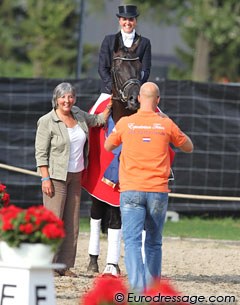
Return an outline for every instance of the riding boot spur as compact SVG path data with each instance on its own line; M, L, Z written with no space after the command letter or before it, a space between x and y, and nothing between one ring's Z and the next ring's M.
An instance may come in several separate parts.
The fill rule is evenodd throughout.
M118 276L121 272L118 264L120 256L121 246L121 229L110 229L109 227L108 232L108 245L107 260L107 264L103 272L103 274L110 274L116 276Z
M100 235L101 219L95 219L91 218L90 223L90 235L88 251L90 260L87 269L88 272L94 272L99 273L98 258L100 251Z

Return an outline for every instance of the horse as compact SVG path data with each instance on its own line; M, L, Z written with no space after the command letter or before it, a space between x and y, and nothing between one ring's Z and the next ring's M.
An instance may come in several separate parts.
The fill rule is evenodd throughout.
M122 46L118 49L119 44L115 41L115 47L113 55L113 61L111 71L112 78L113 82L112 91L112 102L113 100L112 109L112 115L115 125L119 119L124 116L128 116L136 112L139 107L138 96L141 84L140 80L141 78L141 64L138 57L136 57L135 52L140 40L140 37L131 48L127 48Z
M120 270L118 266L118 262L120 255L121 227L121 220L119 204L120 198L118 182L118 158L121 151L111 152L106 152L103 145L106 135L110 133L112 129L121 117L130 115L136 112L139 107L138 96L141 84L141 63L139 59L136 55L136 49L140 41L141 37L139 37L130 48L126 48L121 41L115 39L112 61L111 71L112 85L112 108L107 130L103 128L92 128L90 134L90 142L89 165L87 170L83 177L83 186L92 197L90 228L89 253L90 261L87 270L89 272L99 272L98 259L100 251L100 229L102 224L103 231L107 221L108 244L107 263L104 273L119 274ZM94 113L101 113L109 102L109 99L103 101ZM90 148L94 145L93 149Z

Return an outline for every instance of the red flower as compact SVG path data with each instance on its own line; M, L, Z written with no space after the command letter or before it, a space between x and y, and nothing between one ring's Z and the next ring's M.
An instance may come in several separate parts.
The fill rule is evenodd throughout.
M4 219L2 226L2 230L5 231L12 230L13 229L13 225L11 224L11 220L10 220L6 218L7 219Z
M19 230L24 233L29 234L31 234L32 233L34 229L32 224L30 223L26 223L28 224L22 224L19 226Z
M100 276L95 279L93 286L91 290L84 294L80 301L80 305L114 305L121 304L128 305L133 304L137 305L137 303L127 303L128 293L125 282L119 276L118 278L108 275L110 276ZM168 279L156 279L152 285L145 290L144 294L146 297L146 302L143 304L170 304L187 305L186 301L182 301L181 295L172 285ZM118 297L120 296L123 299L121 303ZM159 298L159 300L156 299Z
M9 205L10 200L10 196L6 191L6 186L2 184L0 184L0 208L3 207L5 207Z
M128 303L126 302L127 296L127 289L125 284L122 278L118 277L114 277L109 275L104 275L106 276L100 276L96 278L93 285L93 289L88 292L84 295L83 296L80 305L98 305L106 303L107 304L114 304L112 305L118 304L125 305ZM121 303L119 299L116 299L117 294L123 296L123 300Z
M65 232L64 234L63 227L61 226L59 226L53 223L48 223L50 224L46 224L42 230L42 233L48 238L64 238L65 236Z
M81 301L80 305L99 305L99 299L95 292L93 291L89 291L87 294L83 295L82 299L82 303Z
M0 192L4 192L6 188L6 186L2 184L0 184Z
M181 293L175 289L168 279L164 278L159 279L157 278L151 286L147 288L144 294L147 296L157 296L159 293L161 297L161 301L157 303L155 302L149 303L152 304L172 304L185 305L189 304L181 301Z
M21 209L12 205L8 206L10 207L4 207L0 209L0 236L0 238L3 233L1 233L1 231L8 231L13 229L12 219L18 214Z
M2 196L3 206L5 206L5 207L9 205L10 199L10 195L8 193L4 193L3 198Z

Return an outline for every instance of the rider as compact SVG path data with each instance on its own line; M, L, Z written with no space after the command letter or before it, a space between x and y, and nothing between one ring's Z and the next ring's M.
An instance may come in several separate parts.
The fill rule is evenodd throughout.
M141 36L136 33L137 19L139 13L136 6L132 5L123 5L118 7L118 12L116 15L119 20L120 30L117 34L113 34L105 36L100 49L98 71L101 78L101 95L93 107L94 111L104 101L111 96L112 90L112 83L111 70L113 51L115 39L119 39L120 44L124 45L126 48L130 48L135 41L140 37L140 42L136 51L136 56L138 56L142 65L141 78L141 83L146 82L149 78L151 66L151 44L149 39ZM97 261L100 247L99 244L99 239L101 223L103 216L107 209L109 214L111 215L108 228L108 242L107 265L103 273L108 273L115 274L119 273L118 262L120 254L121 226L120 208L107 204L99 204L94 198L91 209L90 232L89 248L90 262L88 267L88 271L93 271L98 272L98 265Z
M104 39L102 43L99 55L99 60L98 71L102 81L101 92L104 93L111 94L112 87L111 70L113 49L115 40L115 38L119 39L127 48L131 47L133 43L141 36L137 34L135 29L137 25L137 17L140 15L137 11L137 7L133 5L126 5L124 6L119 6L119 13L116 14L119 19L119 23L121 30L117 34L107 35ZM136 55L139 56L140 61L142 64L141 82L143 83L147 81L149 77L150 73L151 65L151 45L150 40L142 36L140 43L136 51Z

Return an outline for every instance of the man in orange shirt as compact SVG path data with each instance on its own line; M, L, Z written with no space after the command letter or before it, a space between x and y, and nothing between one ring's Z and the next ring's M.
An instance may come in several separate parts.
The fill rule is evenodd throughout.
M121 118L116 125L112 132L106 140L104 146L107 151L111 151L122 144L122 148L120 158L119 175L120 189L120 205L122 220L122 226L125 249L125 263L129 281L131 288L139 291L143 290L146 286L150 285L154 278L160 277L161 273L162 249L162 234L168 203L168 179L170 172L169 142L182 151L190 154L193 150L193 145L191 139L179 129L179 127L168 117L162 116L155 112L157 106L160 100L160 94L158 86L154 83L148 82L141 86L138 99L140 104L140 108L138 112L130 116ZM146 231L145 248L145 262L144 264L141 250L142 244L142 232L145 226Z

